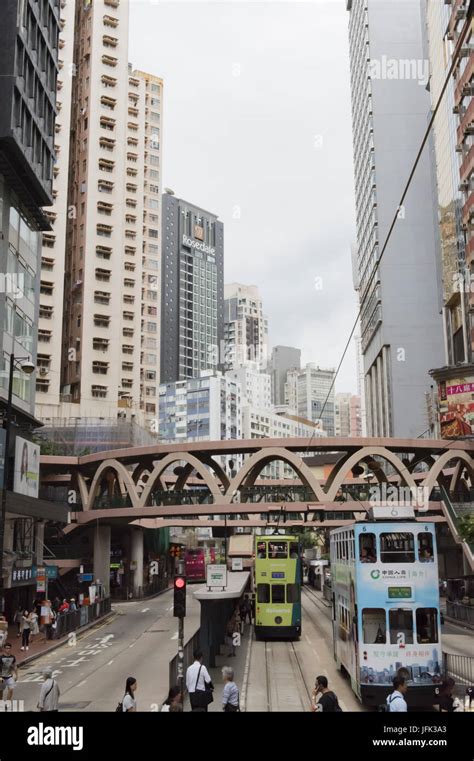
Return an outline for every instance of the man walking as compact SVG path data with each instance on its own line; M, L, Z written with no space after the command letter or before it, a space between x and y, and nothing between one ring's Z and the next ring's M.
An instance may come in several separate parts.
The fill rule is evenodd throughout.
M38 710L41 712L58 712L60 689L58 683L53 677L53 671L51 667L44 668L44 682L41 687L38 705Z
M16 661L16 659L12 652L12 645L7 642L3 647L0 656L0 678L1 682L0 687L2 691L5 690L5 695L1 698L6 701L11 701L13 696L13 692L18 676Z
M188 667L186 674L186 685L190 699L192 711L199 712L207 712L209 703L213 701L212 691L214 688L212 681L207 669L203 664L203 652L197 649L194 653L194 663Z
M387 710L389 712L407 712L407 704L404 696L406 695L408 687L404 676L395 676L392 683L393 685L393 692L386 698Z

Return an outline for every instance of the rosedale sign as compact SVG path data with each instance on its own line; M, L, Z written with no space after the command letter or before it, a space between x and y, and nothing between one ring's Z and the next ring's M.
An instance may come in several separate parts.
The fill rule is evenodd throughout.
M212 247L194 240L191 238L183 234L182 240L182 244L189 247L194 248L197 250L210 255L214 255L216 250Z

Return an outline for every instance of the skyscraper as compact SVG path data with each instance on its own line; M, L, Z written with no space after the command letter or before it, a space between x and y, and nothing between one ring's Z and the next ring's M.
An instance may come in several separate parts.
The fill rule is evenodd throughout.
M287 373L286 394L286 402L290 408L296 409L298 416L314 422L321 422L324 430L328 436L335 436L335 397L334 384L335 370L322 368L310 362L302 370L291 370Z
M272 379L272 400L274 405L281 406L286 404L285 393L285 385L287 378L287 371L294 369L300 369L301 359L301 350L296 348L278 345L273 348L272 351L268 369Z
M128 63L129 4L108 0L98 3L77 3L67 0L61 3L61 75L58 82L58 103L60 110L56 131L57 155L54 184L54 203L48 213L54 229L43 236L43 249L39 335L41 349L37 387L37 414L51 426L59 418L132 419L141 425L156 431L158 410L160 282L162 79L134 69Z
M434 193L429 150L424 151L402 208L397 207L426 129L430 104L426 86L429 70L423 55L421 9L419 0L390 1L384 0L346 0L350 12L349 27L357 229L356 284L361 305L361 348L363 357L368 435L381 436L418 437L426 427L424 392L430 387L429 370L441 361L443 352L437 268L437 242L433 197ZM381 248L397 209L399 216L381 263L377 266Z
M199 376L202 370L217 370L221 364L219 353L223 342L224 310L223 258L224 236L223 223L219 221L216 215L176 196L168 190L163 195L162 278L161 344L161 383L169 383Z
M240 367L248 363L258 363L261 369L267 367L268 357L268 321L263 312L263 307L257 286L248 286L237 283L231 283L224 286L224 360L226 369Z

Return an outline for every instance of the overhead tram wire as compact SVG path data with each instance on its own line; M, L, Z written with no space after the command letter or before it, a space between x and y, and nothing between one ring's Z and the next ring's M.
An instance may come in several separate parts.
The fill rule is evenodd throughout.
M429 136L442 100L460 56L460 51L470 26L474 9L474 0L469 0L469 8L466 15L466 20L453 53L451 64L423 138L398 205L396 209L381 251L367 283L366 290L369 289L378 272L379 265L385 252L398 218L399 212L402 207ZM362 312L362 304L359 309L345 346L320 414L321 419L350 344ZM313 431L309 440L306 450L308 452L315 435Z

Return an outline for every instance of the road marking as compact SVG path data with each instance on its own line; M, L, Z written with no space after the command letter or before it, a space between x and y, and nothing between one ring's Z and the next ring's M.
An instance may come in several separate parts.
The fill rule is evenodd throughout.
M249 628L249 640L246 659L244 671L242 690L242 695L241 708L244 712L246 709L246 701L248 685L249 673L251 651L252 643L253 631L251 625Z
M305 638L308 643L308 644L312 646L312 642L311 641L307 635L305 635Z
M80 683L75 686L78 687L85 685L83 684L86 684L87 679L80 682Z
M130 648L134 647L136 643L131 643L133 644L129 645L129 649Z
M114 659L110 660L107 664L109 667L114 661Z
M169 639L173 640L177 640L178 638L178 632L176 633Z

